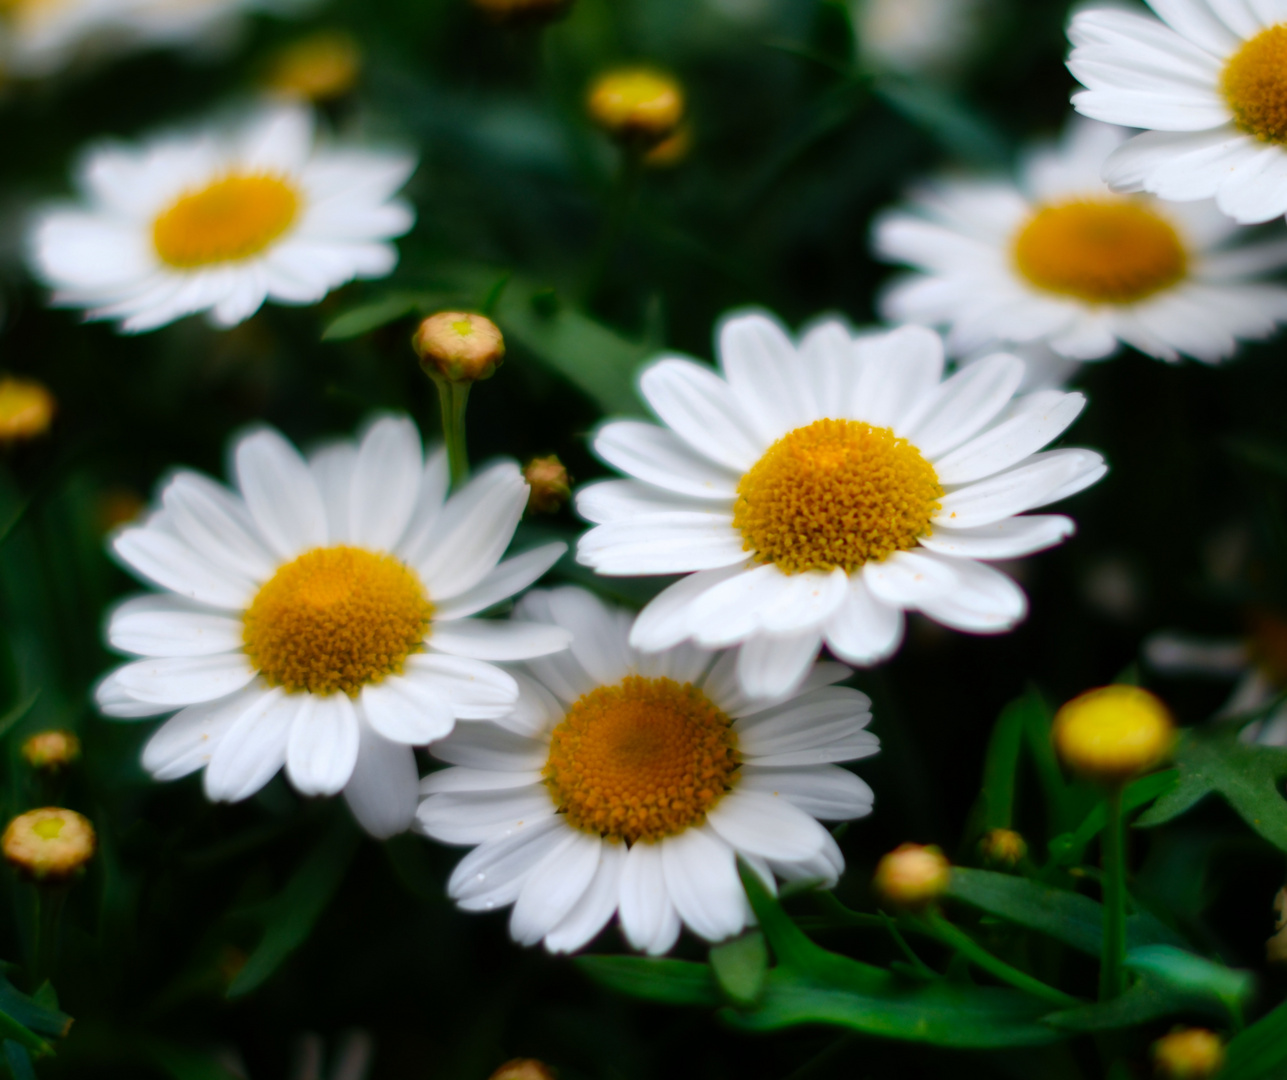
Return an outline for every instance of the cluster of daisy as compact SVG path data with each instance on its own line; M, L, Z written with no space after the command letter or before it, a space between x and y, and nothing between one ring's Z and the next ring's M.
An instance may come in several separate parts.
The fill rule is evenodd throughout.
M1079 416L1085 397L1059 388L1077 362L1107 358L1123 344L1162 359L1220 360L1287 320L1287 289L1263 278L1287 264L1287 241L1236 242L1237 222L1264 221L1287 211L1287 75L1287 2L1153 0L1163 22L1119 11L1086 11L1073 21L1071 69L1090 87L1074 101L1091 118L1027 157L1016 180L942 179L876 223L876 251L916 270L886 291L882 312L899 327L857 330L832 317L793 334L762 311L735 312L716 331L717 367L679 355L655 359L640 375L640 391L657 421L609 420L593 434L594 453L624 476L582 487L575 506L588 523L575 558L603 576L678 575L636 617L572 586L527 592L566 551L557 543L506 556L531 491L515 462L494 462L463 483L404 416L379 417L357 438L301 452L266 427L235 441L233 487L185 470L167 480L152 514L111 541L119 561L158 590L124 601L109 618L109 642L132 658L97 687L100 710L122 720L169 715L145 745L143 765L161 781L200 771L211 800L245 800L281 771L302 796L343 795L357 820L377 838L410 829L467 848L447 888L467 910L510 908L513 938L564 952L588 943L615 914L632 946L664 953L684 926L712 942L738 932L751 917L737 872L739 859L772 890L779 879L835 883L845 863L823 821L854 819L871 811L871 789L839 764L877 752L868 698L838 683L896 653L909 611L969 634L1004 633L1025 617L1027 596L998 566L1059 544L1075 530L1069 516L1035 512L1088 488L1107 472L1099 453L1052 445ZM29 234L31 263L57 302L139 333L202 311L224 328L250 317L266 300L309 305L346 280L389 274L415 214L397 195L415 165L410 156L328 145L305 106L272 105L242 122L89 150L78 171L79 201L42 211ZM634 114L658 79L635 72L611 103ZM415 747L448 765L420 779ZM1112 122L1160 129L1131 139Z

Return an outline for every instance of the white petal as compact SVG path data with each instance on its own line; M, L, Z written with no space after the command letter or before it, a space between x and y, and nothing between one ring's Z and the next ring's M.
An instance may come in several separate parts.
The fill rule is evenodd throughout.
M327 544L327 518L320 494L305 461L295 449L276 431L264 429L242 439L235 449L235 466L239 486L251 514L265 539L276 554L291 560L302 552Z
M326 510L328 538L332 544L350 543L352 517L350 503L353 471L356 463L357 451L351 443L344 441L324 446L311 453L307 460Z
M675 358L666 358L652 364L640 376L640 390L659 418L694 450L709 460L738 472L745 472L759 459L764 447L748 422L731 387L712 370L691 361Z
M593 451L604 461L630 476L670 492L705 500L730 500L735 497L739 475L700 456L669 430L645 422L620 420L609 422L600 427L593 439Z
M509 834L481 845L465 856L457 866L448 882L448 894L468 910L490 910L514 902L528 874L550 852L556 849L566 841L571 831L561 817L550 816L517 827Z
M861 665L871 665L893 654L901 642L904 630L904 619L901 607L887 604L875 599L866 585L862 575L853 575L849 580L847 597L828 620L824 628L826 644L839 658Z
M137 719L155 716L172 710L174 705L141 702L122 688L116 679L114 670L103 678L94 689L93 694L95 704L104 715L116 719Z
M430 551L435 533L435 527L444 507L450 483L449 469L445 447L439 446L427 454L419 486L415 510L404 534L398 553L409 563L417 563Z
M416 812L418 827L427 835L446 844L467 845L483 843L540 818L554 815L556 808L548 791L539 781L516 788L477 792L435 794L423 801Z
M669 511L596 526L583 534L578 543L578 561L603 575L624 576L679 573L719 568L746 561L744 537L732 527L732 515L726 510L712 512L690 511Z
M284 764L290 727L306 695L289 695L279 688L267 691L238 718L219 743L204 774L204 786L207 797L213 801L238 801L252 795L262 788Z
M406 659L404 677L414 680L431 692L450 702L457 719L493 719L504 714L516 703L519 688L513 677L495 665L467 658L427 653L416 653Z
M467 591L437 605L435 611L435 620L454 620L480 612L511 597L534 583L567 551L567 545L561 542L554 542L522 553L501 562L476 585Z
M286 767L288 778L299 793L306 796L336 794L347 784L352 775L358 757L359 737L357 715L347 694L338 693L325 696L307 694L292 724L287 746Z
M739 786L745 790L758 792L772 797L785 799L807 814L818 819L840 821L863 817L870 813L874 804L874 794L866 783L849 771L834 765L788 768L770 768L754 765L744 765L739 772Z
M655 651L672 646L690 636L689 617L692 603L708 590L733 577L746 572L743 567L736 566L692 574L669 586L650 601L640 613L632 627L629 640L632 647L646 651Z
M849 415L879 427L891 427L898 432L914 424L934 402L934 394L942 375L944 360L943 341L937 333L920 326L907 326L861 341L857 352L863 366L849 406Z
M525 771L540 770L545 765L548 754L545 745L535 740L503 729L488 723L457 725L450 736L433 744L432 753L435 758L453 764L495 771Z
M256 591L249 578L233 574L199 555L188 545L172 536L150 527L127 528L112 541L112 548L129 567L142 577L177 594L221 609L239 611L245 608Z
M875 600L888 606L914 610L929 598L946 594L957 585L956 575L949 566L914 551L898 551L883 561L866 563L862 571L863 582Z
M162 492L162 501L177 532L200 555L236 575L255 581L266 580L276 570L277 562L261 541L248 511L242 501L221 485L196 473L179 473Z
M637 517L681 511L696 512L708 512L712 509L710 500L688 497L635 480L605 480L594 482L578 490L576 497L577 513L593 524L604 524L631 520ZM731 495L726 502L731 509L733 501Z
M1085 397L1079 393L1059 394L1051 390L1052 399L1041 395L1044 408L1026 408L934 462L934 469L940 484L951 485L965 483L984 478L1010 467L1049 443L1065 430L1078 416L1085 404Z
M566 650L571 641L572 633L559 627L510 620L466 619L435 624L430 642L432 649L452 655L488 661L520 661Z
M552 953L571 952L586 944L596 936L616 911L619 903L622 876L628 852L624 844L603 843L600 849L599 863L593 880L572 909L545 937L545 947Z
M531 945L537 943L567 915L588 889L598 868L603 842L597 837L573 831L567 842L556 851L549 854L527 876L511 913L510 932L513 939L520 944Z
M406 830L412 822L416 805L417 770L414 753L409 747L387 740L371 729L368 724L359 722L359 749L356 765L343 793L346 802L357 821L374 838L383 839Z
M142 756L142 766L158 781L173 780L199 770L209 763L215 749L229 729L253 703L262 691L256 687L212 702L189 706L177 713L158 728L145 745Z
M1024 373L1023 363L1016 357L999 354L974 362L951 377L938 389L935 401L923 417L901 434L913 442L924 456L931 460L960 444L980 430L996 416L1011 399L1022 381Z
M951 492L941 499L940 508L933 516L934 523L960 529L983 526L1053 501L1055 494L1088 476L1097 474L1102 467L1102 457L1090 450L1067 449L1032 455L1024 464L997 475Z
M936 522L933 533L919 538L919 544L929 551L959 558L982 559L1009 559L1029 555L1056 545L1075 532L1075 523L1069 518L1057 515L1033 515L1007 518L988 525L965 529L950 528Z
M740 650L734 649L718 653L716 662L699 685L712 702L728 715L735 718L759 712L815 690L843 681L853 674L853 670L845 665L829 661L824 661L813 664L801 685L788 695L777 701L753 698L745 693L738 679L737 672Z
M741 647L738 663L738 676L744 690L750 698L776 698L790 694L801 685L818 653L821 643L821 634L814 629L794 636L777 636L765 634L750 638Z
M351 477L350 508L350 537L354 544L378 551L392 551L406 530L416 507L423 468L421 440L415 424L405 417L384 417L372 426L361 442Z
M523 788L534 788L542 785L542 775L540 771L496 773L491 771L457 766L452 766L430 773L420 781L418 790L423 795L442 793L484 793Z
M257 675L246 656L239 652L213 655L166 658L149 658L133 662L116 670L115 677L121 688L140 701L177 706L214 700L236 691L247 685Z
M740 931L751 918L745 893L738 875L733 850L707 827L688 829L680 834L667 837L659 844L667 892L681 919L695 933L709 941L720 941Z
M813 420L811 397L800 374L804 365L784 329L771 318L759 313L728 317L717 330L720 364L748 420L752 424L765 447L792 429Z
M176 596L147 595L130 598L116 607L109 618L108 639L113 648L142 656L199 656L240 650L242 646L242 621L211 611L203 606Z
M969 560L952 559L953 567L958 577L958 586L950 593L921 603L921 611L934 620L963 631L978 633L999 633L1010 629L1025 617L1027 612L1027 599L1021 588L1010 578L994 568Z
M621 881L620 918L623 931L631 947L654 954L667 951L677 935L679 919L667 892L662 864L661 845L641 842L633 845L627 855Z
M828 686L758 713L739 718L735 723L739 744L748 763L766 765L810 765L858 759L876 753L879 741L865 730L871 719L870 701L865 695L850 689Z
M381 682L364 685L360 695L361 711L372 728L384 738L396 743L411 745L424 745L448 735L454 727L455 715L450 702L435 691L432 682L401 676L391 676Z
M807 858L821 850L826 832L814 819L787 802L762 793L735 788L719 801L707 815L708 822L715 832L738 852L745 851L766 859L789 860Z
M515 612L522 617L537 618L570 632L572 655L592 680L601 685L617 683L631 671L633 657L627 643L631 620L626 612L609 605L585 589L574 587L564 587L529 595Z

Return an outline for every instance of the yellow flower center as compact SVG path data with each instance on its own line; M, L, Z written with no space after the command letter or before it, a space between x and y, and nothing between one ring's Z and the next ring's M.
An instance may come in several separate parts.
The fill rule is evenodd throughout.
M282 566L258 592L244 616L243 641L246 654L270 685L322 695L341 691L353 696L364 686L401 672L407 655L420 650L430 629L433 607L420 580L410 568L391 556L342 545L311 550Z
M18 440L30 438L44 433L52 422L56 406L55 398L46 387L35 381L11 377L0 378L0 440Z
M1129 304L1138 302L1181 281L1187 272L1188 257L1182 241L1172 225L1136 199L1087 199L1046 206L1039 209L1017 234L1012 252L1019 272L1036 288L1098 304Z
M879 561L896 551L914 548L918 538L930 532L930 516L938 509L943 490L933 469L916 447L887 428L874 427L862 421L824 419L792 431L774 443L739 482L733 522L744 536L744 550L752 551L757 562L772 562L787 574L841 567L851 573L870 561Z
M153 244L162 261L175 268L190 269L249 258L262 252L287 230L296 219L300 206L300 195L294 187L279 177L261 174L241 175L234 174L215 181L200 191L185 193L157 217L153 225Z
M1266 142L1287 143L1287 24L1280 24L1265 29L1246 41L1226 64L1221 79L1221 87L1239 129Z
M543 774L553 800L570 825L585 832L627 842L654 841L697 825L731 785L738 763L737 740L729 719L697 688L668 679L631 676L616 685L600 687L577 700L552 734L549 756Z

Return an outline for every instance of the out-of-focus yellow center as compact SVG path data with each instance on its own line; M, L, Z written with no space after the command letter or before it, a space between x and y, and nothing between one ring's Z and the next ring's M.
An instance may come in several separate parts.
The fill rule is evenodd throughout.
M342 545L311 550L282 566L258 592L244 616L243 641L246 654L268 682L292 692L304 691L324 695L340 691L355 696L363 686L400 672L408 655L421 649L430 629L433 607L420 580L412 570L392 556Z
M1246 41L1227 62L1221 77L1221 87L1239 129L1266 142L1287 143L1287 24L1280 23L1263 30Z
M0 441L29 439L44 433L50 427L56 408L55 399L48 389L40 383L30 380L7 376L0 379Z
M279 53L266 79L268 87L276 92L315 101L324 101L339 97L351 90L357 81L361 66L361 54L355 41L344 33L322 32L294 43Z
M153 244L162 261L175 268L190 269L249 258L265 250L289 228L296 219L300 206L300 197L296 188L279 177L265 174L243 175L234 174L219 179L200 191L185 193L157 217L153 225Z
M1188 265L1186 248L1172 225L1137 199L1078 200L1042 207L1027 222L1015 237L1013 253L1019 273L1038 289L1098 304L1133 304L1175 284L1185 277Z
M654 841L698 825L731 784L738 764L737 741L729 719L698 688L669 679L630 676L618 684L598 688L577 700L552 734L549 756L543 774L553 800L570 825L585 832L627 842Z
M916 447L887 428L874 427L862 421L824 419L792 431L774 443L739 482L733 524L744 536L744 547L758 562L772 562L787 574L838 567L853 572L869 561L879 561L896 551L914 548L919 537L930 533L930 516L938 509L943 490L933 469Z

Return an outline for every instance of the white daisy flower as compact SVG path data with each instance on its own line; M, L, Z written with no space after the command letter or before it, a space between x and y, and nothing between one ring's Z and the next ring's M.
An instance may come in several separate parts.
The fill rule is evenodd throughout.
M874 247L883 258L913 265L919 272L897 281L882 299L882 314L895 320L950 327L948 347L957 356L1006 343L1044 344L1070 360L1095 360L1110 356L1124 343L1160 359L1174 361L1182 354L1212 363L1232 355L1239 339L1267 338L1287 316L1287 288L1257 280L1266 272L1287 266L1287 240L1228 248L1236 228L1211 202L1180 204L1112 193L1099 176L1105 160L1127 137L1121 128L1081 120L1070 125L1059 145L1039 146L1024 162L1017 182L945 179L915 192L910 209L887 212L874 225Z
M305 460L278 432L265 429L244 437L233 448L237 492L194 472L179 472L161 489L161 508L142 525L117 534L112 549L130 571L166 591L128 599L111 614L106 634L112 647L140 658L108 674L95 692L100 709L111 718L148 717L180 709L146 743L142 764L158 780L171 780L204 768L204 789L210 800L239 801L260 790L282 766L301 795L344 794L356 817L372 835L386 836L408 827L414 811L417 771L412 747L445 737L459 720L493 719L508 712L519 695L516 681L490 661L522 660L567 648L569 634L555 627L470 618L532 584L566 549L558 542L500 561L526 505L529 488L513 461L493 464L448 498L448 466L442 449L424 459L416 426L405 418L384 418L359 441L330 444Z
M869 814L874 795L862 780L835 764L875 754L880 742L864 729L870 720L870 699L857 691L832 686L851 673L843 664L816 663L795 696L752 703L736 685L736 652L713 653L684 644L656 654L641 653L628 643L631 616L576 587L528 593L515 615L572 632L571 651L524 665L518 708L495 724L461 726L431 752L454 766L424 778L416 827L446 844L479 845L462 860L449 880L448 893L467 911L493 910L514 904L509 927L516 941L566 953L587 944L617 912L627 940L636 949L663 954L675 943L682 923L704 939L718 941L740 931L752 918L735 864L740 857L773 889L776 877L834 884L845 865L832 836L815 819L848 820Z
M1072 20L1068 34L1074 46L1067 66L1087 90L1072 96L1077 111L1099 120L1147 130L1116 150L1105 166L1104 177L1116 190L1153 192L1163 198L1184 201L1214 197L1220 209L1242 223L1262 222L1283 215L1287 208L1287 6L1284 0L1147 0L1160 19L1121 10L1097 9L1080 12Z
M119 319L122 331L143 332L203 310L217 326L233 326L255 313L267 298L290 304L312 304L349 279L386 276L398 260L391 238L406 233L415 219L410 205L393 197L416 166L408 155L318 146L312 113L301 106L264 107L234 133L206 132L159 137L139 147L104 145L87 154L77 178L86 202L76 207L50 207L38 215L29 235L30 261L37 275L54 290L54 304L86 308L89 319Z
M990 0L851 0L851 18L863 58L876 69L886 68L903 73L938 79L955 73L977 51Z
M993 355L943 381L944 350L938 334L919 326L854 337L839 320L819 323L795 346L777 321L753 313L727 319L718 336L721 375L687 358L665 357L643 371L641 393L666 427L633 420L609 421L593 437L595 454L631 478L594 483L578 493L577 508L595 526L579 540L578 559L604 575L691 574L666 589L643 610L631 633L631 645L652 652L691 638L707 649L743 643L738 669L743 689L753 696L780 696L801 682L823 641L840 659L870 665L894 653L902 637L904 610L916 610L950 627L982 634L1009 630L1026 614L1026 598L1012 580L979 560L1014 559L1061 542L1075 527L1066 516L1015 516L1071 495L1098 480L1107 470L1099 454L1074 448L1035 454L1070 425L1085 403L1082 395L1051 391L1013 399L1025 367L1015 356Z

